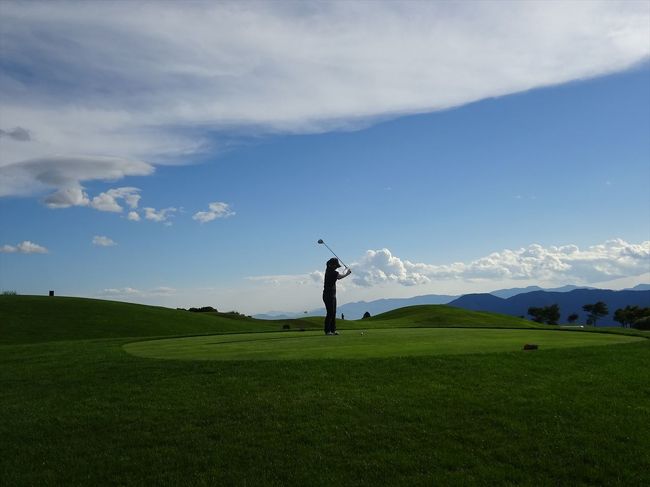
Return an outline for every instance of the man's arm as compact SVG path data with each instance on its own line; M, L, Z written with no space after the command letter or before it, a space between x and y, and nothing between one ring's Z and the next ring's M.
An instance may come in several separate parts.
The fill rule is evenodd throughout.
M337 277L338 280L342 279L350 275L351 273L351 269L347 268L347 272L344 274L339 274Z

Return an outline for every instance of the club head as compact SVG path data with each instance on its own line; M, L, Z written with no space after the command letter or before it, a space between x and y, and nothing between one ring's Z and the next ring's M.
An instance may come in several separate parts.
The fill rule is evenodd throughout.
M319 239L317 243L319 244L323 244L325 242L321 239Z

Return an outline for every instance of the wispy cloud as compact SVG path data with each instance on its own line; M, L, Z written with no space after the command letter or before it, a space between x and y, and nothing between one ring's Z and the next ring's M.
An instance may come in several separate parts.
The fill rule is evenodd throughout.
M116 288L107 288L98 293L98 296L118 298L144 298L148 297L171 296L176 294L176 289L165 286L161 286L153 289L143 290L126 286L128 287Z
M219 202L213 202L209 204L209 211L201 211L194 214L192 218L203 223L211 221L222 218L227 218L236 214L235 212L231 210L229 203Z
M0 253L10 253L39 254L44 254L49 253L48 249L42 246L37 244L30 241L24 241L14 246L6 244L0 247Z
M357 127L386 117L444 109L482 99L614 72L631 67L649 56L650 13L645 2L495 2L335 2L323 3L243 2L94 2L91 8L79 8L79 2L3 2L3 27L0 33L7 68L0 79L3 122L10 124L0 138L0 196L55 191L47 200L50 205L86 204L82 182L151 174L154 164L191 163L201 151L214 151L230 130L304 133Z
M106 247L115 246L118 244L110 238L105 236L94 236L92 240L93 245L98 246Z
M9 130L4 130L0 129L0 138L4 137L8 137L14 140L18 141L22 141L22 142L31 140L31 135L29 131L21 127L16 127Z

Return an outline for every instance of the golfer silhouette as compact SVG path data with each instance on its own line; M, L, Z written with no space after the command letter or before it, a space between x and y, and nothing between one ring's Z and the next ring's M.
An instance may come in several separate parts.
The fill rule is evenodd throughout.
M324 282L323 299L327 312L324 324L324 331L326 335L338 335L336 328L336 308L337 304L336 299L336 286L337 280L344 278L351 274L351 270L348 268L346 273L340 275L337 270L341 265L337 258L332 258L327 261Z

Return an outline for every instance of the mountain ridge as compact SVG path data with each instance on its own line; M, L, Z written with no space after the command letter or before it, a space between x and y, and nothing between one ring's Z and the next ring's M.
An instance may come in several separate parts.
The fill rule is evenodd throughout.
M607 304L609 314L599 320L598 324L602 326L621 326L613 320L613 315L616 310L628 306L638 306L645 307L650 306L650 291L642 290L624 290L618 291L598 289L575 289L568 292L558 292L536 291L516 295L506 299L489 294L477 294L465 295L447 304L452 306L475 311L482 311L527 317L529 307L543 307L557 304L560 308L560 322L567 322L569 315L574 313L578 315L578 323L585 324L588 314L581 308L587 304L592 304L601 301Z
M359 301L346 303L338 306L337 313L339 317L343 314L349 319L360 319L366 311L372 316L402 307L424 304L446 304L450 305L453 301L470 296L481 302L491 302L496 308L496 312L501 312L515 316L526 315L529 306L540 306L536 304L529 304L521 313L515 314L506 311L508 307L495 304L500 301L491 300L489 296L498 299L505 300L533 292L554 293L568 293L578 290L605 291L609 290L569 284L555 288L542 288L538 286L530 286L522 288L501 289L487 293L474 293L459 295L428 294L407 298L386 298L370 301ZM326 315L324 307L305 312L293 312L275 311L253 315L254 318L267 320L278 319L291 319L308 316L322 316ZM621 290L635 292L650 291L650 284L640 284L632 288ZM573 312L577 312L582 320L583 313L580 305L580 309L566 313L562 310L563 319ZM616 308L609 310L613 313ZM650 307L650 302L645 305ZM632 302L626 304L635 305Z

